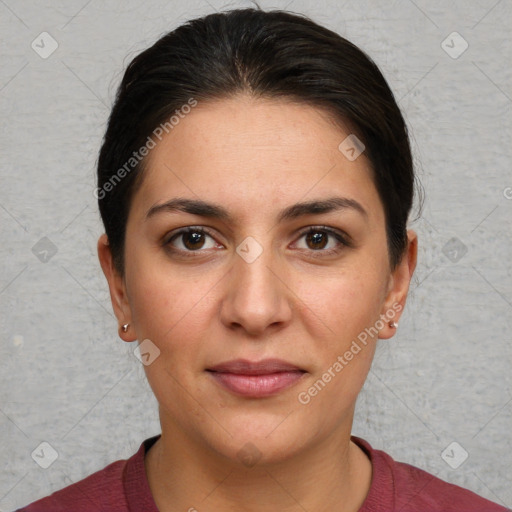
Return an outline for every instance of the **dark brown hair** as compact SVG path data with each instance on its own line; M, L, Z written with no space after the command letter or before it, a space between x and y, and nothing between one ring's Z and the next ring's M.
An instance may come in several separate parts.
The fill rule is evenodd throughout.
M95 192L117 271L124 273L124 243L128 213L133 195L141 181L145 160L142 149L154 135L156 128L179 114L184 105L190 105L192 99L197 102L226 98L241 92L264 98L287 98L325 109L342 124L349 126L365 146L365 154L371 163L376 187L384 207L390 266L393 270L401 259L407 246L406 225L413 201L415 177L407 129L401 112L385 79L371 58L349 41L303 16L284 11L247 8L212 14L190 21L161 37L157 42L134 58L128 66L118 90L98 159L98 187Z

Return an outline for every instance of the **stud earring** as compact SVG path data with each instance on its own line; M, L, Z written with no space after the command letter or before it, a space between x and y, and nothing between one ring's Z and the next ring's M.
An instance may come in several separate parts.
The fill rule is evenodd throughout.
M397 328L398 327L398 323L396 323L392 321L393 322L389 322L389 327L393 329Z
M123 333L126 333L128 330L129 325L128 323L123 325L122 324L122 329Z

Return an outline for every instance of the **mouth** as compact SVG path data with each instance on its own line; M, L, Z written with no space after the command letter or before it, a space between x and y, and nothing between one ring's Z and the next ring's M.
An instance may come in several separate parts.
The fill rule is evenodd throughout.
M285 361L277 359L267 359L257 362L239 359L218 364L206 369L216 383L225 389L237 395L254 398L266 397L274 395L289 388L298 382L307 372L299 367Z

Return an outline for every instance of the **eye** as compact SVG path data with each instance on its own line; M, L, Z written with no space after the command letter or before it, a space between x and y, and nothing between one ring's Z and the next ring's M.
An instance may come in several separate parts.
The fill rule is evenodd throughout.
M222 244L217 243L213 237L207 230L202 227L188 226L172 233L164 240L163 245L172 251L178 253L183 253L189 256L194 256L194 253L200 253L202 249L206 250L208 249L223 248ZM344 235L340 232L324 226L313 226L304 231L300 234L299 239L304 239L307 247L298 247L298 249L308 251L311 253L319 253L312 256L319 257L338 253L345 247L352 247L349 237Z
M302 232L299 239L304 238L306 247L299 248L315 252L319 252L323 255L328 254L334 254L340 252L345 247L351 247L351 244L346 237L337 231L323 226L313 226Z
M210 234L204 229L204 228L191 226L173 233L170 237L168 237L163 245L170 246L173 250L185 252L197 252L201 249L210 249L214 248L218 245ZM211 240L209 244L206 242L208 238Z

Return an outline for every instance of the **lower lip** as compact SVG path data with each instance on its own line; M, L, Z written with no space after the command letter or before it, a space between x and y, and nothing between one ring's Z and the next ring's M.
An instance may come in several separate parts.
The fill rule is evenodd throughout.
M290 387L300 380L305 372L295 371L289 371L287 372L281 372L263 375L247 375L218 372L209 372L212 377L223 387L239 395L250 397L263 397L273 395Z

